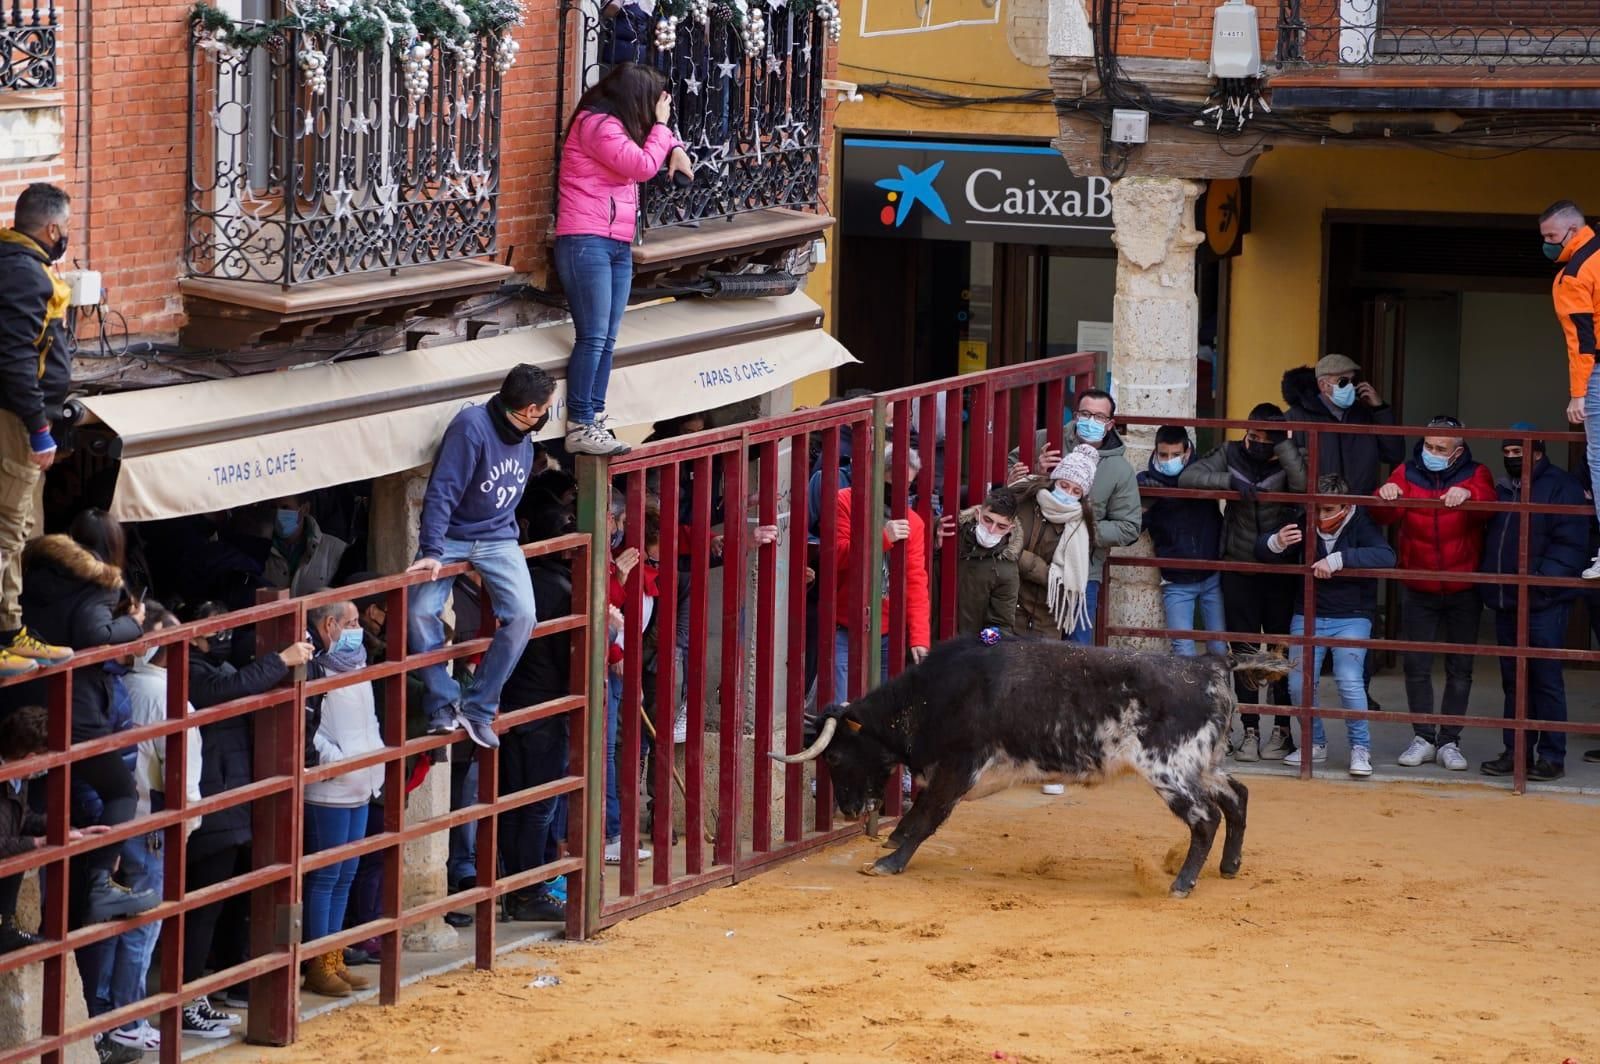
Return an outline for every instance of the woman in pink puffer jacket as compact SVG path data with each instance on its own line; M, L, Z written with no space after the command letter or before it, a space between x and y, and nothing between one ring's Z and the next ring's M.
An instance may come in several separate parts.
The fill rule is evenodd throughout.
M638 182L649 180L667 163L671 171L692 175L690 160L670 128L671 102L665 75L651 67L626 61L618 65L581 97L569 126L561 156L554 262L571 310L575 336L567 373L567 450L572 453L619 454L628 450L604 425L605 397L619 325L630 295L632 276L631 250L638 205Z

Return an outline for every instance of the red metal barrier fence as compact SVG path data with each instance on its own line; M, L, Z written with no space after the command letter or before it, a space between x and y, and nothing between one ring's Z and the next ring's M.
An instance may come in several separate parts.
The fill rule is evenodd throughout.
M616 488L625 517L619 551L658 549L655 594L648 595L643 565L630 571L617 600L623 615L617 755L609 764L601 742L591 748L590 779L619 775L620 838L616 882L590 877L589 926L601 927L720 884L738 881L773 863L858 832L859 825L835 825L825 763L773 769L766 751L800 747L805 709L855 697L907 665L905 653L874 653L883 630L891 647L908 646L908 551L886 544L884 522L918 515L921 554L940 603L933 639L955 634L955 553L937 554L937 516L980 501L991 479L1004 479L1014 432L1028 461L1034 458L1037 428L1059 447L1066 396L1099 380L1099 356L1073 355L967 376L651 444L612 462L580 461L580 527L603 542L610 491ZM686 722L681 777L667 752L679 682L675 648L682 624L688 625L682 681ZM663 737L643 768L654 796L648 838L641 838L642 796L636 783L646 732ZM604 789L598 782L588 790L589 852L604 846ZM644 541L646 501L656 502L661 517L659 544ZM835 638L846 646L845 691L835 677ZM652 626L656 665L648 681L643 632ZM606 682L602 655L595 655L590 689L599 693ZM608 583L607 559L597 554L591 579L597 587ZM894 780L883 811L897 817L903 796ZM608 638L603 617L592 618L597 646ZM642 842L652 853L646 878L639 855ZM713 603L714 573L720 573L720 601ZM715 740L714 758L707 756L708 725ZM712 638L712 616L720 617L720 636ZM590 727L601 735L605 718L596 717Z
M1593 588L1575 574L1565 577L1540 575L1532 569L1530 525L1535 514L1568 515L1582 520L1585 530L1594 514L1592 506L1532 503L1534 441L1541 441L1547 450L1557 443L1583 442L1583 433L1458 427L1396 426L1121 416L1118 423L1153 429L1160 424L1240 432L1251 428L1291 432L1305 454L1308 483L1306 492L1256 494L1257 500L1305 507L1300 522L1305 543L1315 543L1315 509L1320 504L1351 503L1367 508L1444 510L1442 500L1324 495L1315 490L1321 456L1338 436L1447 437L1486 442L1517 441L1524 451L1526 476L1521 477L1515 502L1466 501L1455 507L1463 512L1510 513L1517 518L1518 554L1516 573L1440 572L1401 569L1343 569L1338 578L1433 579L1459 584L1511 586L1517 588L1516 641L1503 646L1381 639L1343 639L1316 635L1318 580L1313 576L1314 552L1306 550L1304 562L1296 564L1217 561L1191 562L1114 555L1108 560L1096 621L1097 644L1114 637L1213 640L1240 643L1413 652L1515 659L1514 715L1510 719L1476 716L1455 717L1310 705L1319 677L1313 674L1313 654L1304 652L1300 665L1302 698L1287 712L1299 719L1303 745L1308 745L1312 718L1508 729L1514 732L1513 787L1520 794L1526 787L1529 760L1528 733L1553 730L1578 735L1600 735L1600 724L1566 722L1555 728L1529 717L1529 660L1593 664L1600 656L1591 651L1529 646L1530 597L1532 588ZM1301 578L1304 603L1304 636L1219 632L1111 624L1108 606L1115 568L1187 568L1223 572L1295 574ZM1198 498L1225 501L1241 498L1236 491L1141 487L1142 498ZM1302 779L1313 776L1313 759L1305 757L1299 769Z
M494 963L494 903L499 896L562 873L576 896L584 887L582 803L574 802L567 857L541 867L497 878L496 815L545 799L584 791L584 778L573 774L512 794L498 795L498 750L479 750L480 786L476 803L421 823L406 822L403 761L451 745L456 735L405 740L405 675L421 667L484 653L489 638L466 639L427 653L409 654L406 642L407 593L423 581L417 574L399 574L298 599L283 598L163 631L135 642L80 652L68 664L2 683L42 681L47 693L49 754L0 765L0 786L46 770L47 846L0 862L0 878L39 869L43 893L42 943L0 955L0 973L43 961L42 1035L0 1050L0 1064L38 1059L57 1064L69 1044L159 1012L162 1061L177 1062L184 1047L179 1014L193 998L249 980L248 1040L283 1045L297 1036L300 959L380 936L380 1001L394 1003L400 984L400 932L408 926L468 905L476 906L475 964L485 969ZM386 658L357 671L306 682L303 668L268 692L188 712L190 640L253 626L258 649L275 650L304 638L308 609L377 594L387 595ZM162 904L132 919L70 927L68 918L69 862L95 849L156 831L164 834L165 888ZM116 826L105 834L69 842L72 767L94 756L155 739L165 740L165 809ZM70 741L73 679L152 646L166 648L168 720L73 745ZM141 1001L77 1024L67 1023L67 966L74 951L157 920L163 920L158 957L150 981L160 987ZM533 639L572 632L573 694L532 707L501 707L497 731L561 714L570 717L571 765L582 766L586 752L589 538L575 534L524 548L528 558L574 550L573 614L541 619ZM379 764L385 769L382 833L311 855L302 851L304 785ZM389 743L382 750L311 769L304 768L305 700L334 689L384 679L380 716ZM382 918L305 943L298 941L303 873L370 853L383 854ZM407 908L402 901L402 845L470 821L480 823L477 888ZM253 725L253 782L191 803L186 799L187 731L245 715ZM187 820L247 805L252 813L250 871L204 889L186 890ZM238 895L248 898L250 947L246 962L187 982L183 981L185 914ZM587 933L582 906L569 906L566 932L575 939ZM443 567L445 576L469 573L465 563Z

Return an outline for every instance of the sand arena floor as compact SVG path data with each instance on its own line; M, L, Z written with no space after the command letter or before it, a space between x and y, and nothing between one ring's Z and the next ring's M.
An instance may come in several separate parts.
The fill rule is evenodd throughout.
M464 972L409 989L394 1010L363 1004L307 1024L290 1050L231 1049L219 1058L288 1062L493 1061L1083 1061L1513 1061L1600 1064L1600 806L1586 800L1512 795L1480 788L1254 780L1243 873L1229 882L1216 875L1220 841L1192 898L1169 900L1162 863L1184 831L1145 784L1133 779L1053 799L1019 788L961 808L899 878L867 879L856 870L877 848L864 838L610 930L592 944L553 944L507 957L495 973ZM538 974L557 974L560 986L531 988Z

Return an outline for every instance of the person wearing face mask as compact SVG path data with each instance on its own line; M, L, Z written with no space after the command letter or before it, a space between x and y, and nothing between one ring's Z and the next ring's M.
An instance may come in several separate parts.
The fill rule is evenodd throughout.
M992 489L980 505L943 519L940 526L941 538L953 536L956 540L958 575L957 633L971 635L991 627L1009 635L1015 631L1020 576L1017 563L1021 552L1021 542L1015 531L1019 506L1016 494L1006 487Z
M51 431L71 383L71 350L64 326L69 289L51 267L66 251L71 202L64 190L39 182L26 188L16 202L13 228L0 229L0 677L22 674L70 659L72 649L40 639L24 626L21 605L23 548L40 531L35 511L36 485L55 460L57 445Z
M1019 496L1019 521L1012 535L1020 540L1017 633L1038 638L1072 638L1079 629L1092 627L1094 605L1089 595L1090 573L1096 521L1093 507L1083 505L1094 483L1100 452L1086 444L1079 444L1059 461L1048 477L1034 477L1012 486Z
M366 836L369 803L383 791L384 768L380 763L305 785L305 852L309 854L355 842ZM383 749L371 682L358 682L326 691L307 726L315 765L330 765ZM360 670L368 664L360 618L354 601L342 601L314 607L306 615L316 653L306 678L339 677ZM352 857L305 874L303 942L312 942L344 928L344 916L360 858ZM326 996L344 997L371 984L348 969L340 949L316 955L307 962L303 989Z
M263 579L270 586L289 590L292 596L313 594L331 586L348 546L344 541L326 532L311 515L309 497L288 496L272 501L273 523L271 550L264 566Z
M1143 527L1150 534L1155 555L1159 558L1211 562L1221 557L1223 514L1213 499L1160 498L1145 505ZM1174 630L1226 631L1220 573L1203 568L1161 568L1161 580L1166 626ZM1177 488L1184 470L1193 459L1193 449L1187 430L1180 426L1162 426L1157 430L1154 448L1147 470L1139 474L1139 486ZM1196 656L1196 643L1192 638L1172 638L1173 653L1183 656ZM1208 641L1207 648L1211 654L1222 655L1228 651L1221 641Z
M1300 367L1286 372L1282 380L1282 394L1288 406L1286 414L1288 421L1351 425L1393 425L1395 414L1370 383L1362 379L1358 363L1340 353L1322 357L1313 367ZM1354 494L1371 495L1382 480L1381 465L1398 465L1405 457L1402 437L1323 432L1319 434L1317 475L1333 473L1342 476ZM1301 450L1307 449L1307 440L1300 439Z
M517 509L533 467L534 437L547 424L555 386L554 378L538 367L521 363L507 374L497 395L484 404L468 406L456 414L445 431L429 477L420 522L418 555L408 571L425 573L434 579L414 590L409 603L408 644L414 653L431 651L445 644L441 613L452 592L454 577L436 578L442 565L469 560L486 586L500 624L464 698L448 664L442 662L419 670L426 687L425 707L431 733L445 735L464 727L473 742L488 749L499 745L493 726L503 685L536 624L536 607L526 564L518 542Z
M1499 501L1520 501L1524 478L1529 478L1530 501L1535 504L1586 505L1587 501L1580 481L1548 461L1543 441L1533 440L1532 455L1525 455L1522 433L1534 430L1530 423L1520 422L1511 427L1520 437L1502 440L1502 456L1507 476L1495 484ZM1588 531L1585 517L1569 514L1532 513L1529 517L1528 574L1553 578L1573 578L1580 573L1587 557ZM1528 646L1535 648L1564 648L1574 589L1532 585L1528 591ZM1567 705L1562 661L1529 657L1526 672L1526 719L1559 723L1567 721ZM1483 572L1509 574L1519 573L1520 514L1499 511L1491 516L1485 535ZM1527 738L1528 779L1545 782L1564 776L1566 735L1559 731L1530 732ZM1493 613L1497 642L1504 647L1517 644L1518 589L1514 585L1478 584L1479 594ZM1506 777L1514 772L1514 732L1505 730L1503 754L1480 765L1481 774ZM1515 716L1516 658L1500 658L1505 717Z
M1379 498L1390 502L1401 498L1437 501L1440 506L1398 508L1374 507L1371 517L1380 525L1399 524L1398 553L1403 570L1474 573L1482 557L1484 528L1490 516L1486 511L1460 510L1462 503L1494 501L1495 489L1487 468L1474 461L1464 439L1448 432L1461 427L1459 419L1442 414L1429 421L1428 429L1438 431L1421 439L1410 458L1376 491ZM1435 579L1402 580L1402 638L1408 641L1477 645L1482 605L1476 585ZM1459 749L1460 726L1415 724L1413 740L1397 760L1401 766L1415 767L1431 760L1452 771L1465 771L1469 764ZM1471 689L1474 658L1466 654L1445 655L1446 682L1439 711L1443 716L1465 716ZM1412 714L1434 714L1432 653L1406 653L1404 659L1407 702Z
M1343 569L1387 569L1396 565L1396 553L1367 514L1350 502L1325 502L1318 505L1312 535L1312 573L1317 581L1315 635L1334 639L1369 640L1377 611L1377 579L1341 577ZM1324 657L1331 653L1335 680L1344 708L1366 711L1365 648L1315 646L1312 650L1310 705L1317 705L1319 680ZM1307 552L1301 525L1290 523L1258 540L1257 559L1299 563ZM1360 779L1371 775L1370 736L1366 720L1346 720L1350 752L1349 775ZM1296 703L1304 701L1304 670L1299 666L1305 648L1297 644L1289 649L1293 667L1289 679ZM1343 496L1352 494L1348 484L1338 474L1325 474L1317 480L1318 495ZM1327 742L1321 718L1313 718L1310 754L1313 763L1327 760ZM1304 585L1298 579L1291 635L1305 634ZM1306 751L1303 734L1300 746L1283 760L1288 767L1298 768Z
M148 975L163 922L157 921L141 926L99 945L111 954L101 969L101 984L94 996L106 1011L120 1009L146 997ZM154 645L128 659L129 671L121 678L129 697L133 727L142 727L167 720L167 691L166 648ZM164 893L164 832L153 832L128 839L123 845L119 875L131 888L151 891L159 898ZM138 795L139 817L165 809L167 739L159 738L139 742L134 776ZM160 1031L145 1017L108 1032L111 1042L146 1051L160 1050ZM186 749L186 791L189 804L201 801L200 776L203 752L200 730L192 727L183 733ZM144 635L149 636L180 623L161 603L145 600ZM201 821L197 817L185 823L186 833L192 833Z
M1255 546L1262 534L1299 519L1302 509L1292 503L1260 499L1263 493L1299 493L1306 490L1306 472L1303 453L1280 427L1284 413L1272 403L1260 403L1248 413L1251 424L1242 441L1233 441L1185 467L1178 480L1181 488L1235 492L1224 504L1222 560L1234 562L1256 562ZM1219 575L1227 631L1287 635L1292 617L1297 578L1292 574L1252 573L1228 571ZM1241 712L1242 738L1233 749L1234 758L1242 762L1283 759L1295 749L1288 715L1278 715L1264 744L1261 738L1258 713ZM1236 675L1236 696L1241 707L1253 707L1261 698L1283 707L1290 701L1287 677L1259 691ZM1241 642L1232 645L1233 653L1243 655L1259 651L1257 644Z
M1544 255L1559 267L1552 285L1554 309L1565 338L1569 378L1569 402L1565 412L1568 423L1584 425L1586 437L1586 462L1592 483L1600 483L1600 368L1597 364L1597 320L1600 310L1600 240L1576 202L1561 199L1540 214L1539 225ZM1600 580L1600 552L1596 552L1581 574L1584 579ZM1600 500L1592 504L1600 518Z

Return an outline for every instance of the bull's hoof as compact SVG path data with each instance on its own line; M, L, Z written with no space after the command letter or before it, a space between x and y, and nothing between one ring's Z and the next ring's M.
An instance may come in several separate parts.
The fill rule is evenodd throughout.
M1225 879L1233 879L1238 875L1240 868L1240 862L1233 862L1231 865L1227 863L1222 864L1219 869L1220 876Z
M875 861L864 864L860 869L861 874L872 876L889 876L898 874L898 870L885 865L880 861Z
M1175 883L1171 888L1169 893L1171 898L1178 899L1186 899L1192 892L1193 887L1185 887Z

